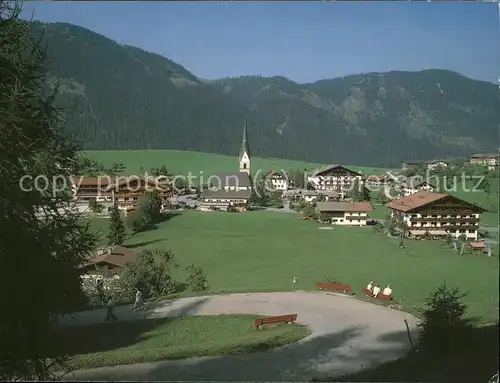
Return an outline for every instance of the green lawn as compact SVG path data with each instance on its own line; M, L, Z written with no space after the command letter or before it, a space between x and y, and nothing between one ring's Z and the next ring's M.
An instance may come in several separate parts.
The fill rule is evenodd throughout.
M70 327L58 329L52 339L50 353L70 355L68 366L71 369L81 369L173 359L178 359L199 356L234 355L268 350L301 339L309 334L309 328L296 324L285 324L274 326L264 326L260 331L251 326L257 315L217 315L215 316L192 316L117 322L112 324L106 323L87 326Z
M172 249L180 265L197 264L206 272L212 292L229 292L289 290L293 276L299 277L297 289L312 290L315 282L331 277L352 285L355 291L360 291L371 279L383 285L390 283L396 297L401 300L405 310L411 311L423 305L425 297L444 281L470 293L465 300L470 306L470 313L487 322L498 318L498 246L494 250L494 257L465 255L461 256L441 243L433 241L406 241L406 249L399 249L398 242L368 228L336 227L332 230L318 230L319 223L296 219L294 215L267 212L223 213L190 211L159 224L156 230L137 234L126 241L125 245L131 245L138 249ZM185 277L179 273L178 278Z
M86 152L90 158L101 162L105 165L109 166L114 162L121 162L125 165L127 173L136 173L140 171L141 166L147 170L165 165L169 171L175 174L187 174L191 172L197 176L201 170L205 174L233 171L237 170L238 163L237 156L231 156L189 151L169 150L108 150L104 151L90 151ZM252 157L252 161L251 165L253 174L258 170L265 171L273 169L286 171L291 170L315 169L324 165L322 164L291 160L284 159ZM345 165L351 169L361 171L366 174L382 174L386 169L367 167L351 166Z

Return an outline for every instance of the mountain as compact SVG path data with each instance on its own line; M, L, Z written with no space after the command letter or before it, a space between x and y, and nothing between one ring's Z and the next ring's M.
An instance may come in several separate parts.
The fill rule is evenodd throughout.
M240 145L244 115L248 114L250 143L254 156L290 158L325 163L368 164L375 166L395 166L403 159L425 159L466 155L476 152L496 150L500 117L500 106L497 85L470 79L450 71L436 70L360 74L301 85L283 77L269 77L247 76L209 81L201 79L178 64L162 56L133 47L119 44L87 29L69 24L32 22L32 31L36 36L43 32L50 58L51 87L58 82L60 91L57 102L65 111L67 124L87 149L169 149L192 150L236 155Z

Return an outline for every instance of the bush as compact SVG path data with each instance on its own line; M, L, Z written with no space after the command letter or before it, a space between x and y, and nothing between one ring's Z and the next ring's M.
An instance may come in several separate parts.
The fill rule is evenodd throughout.
M196 266L193 264L185 268L188 273L189 273L188 277L187 282L189 286L193 292L200 292L208 290L207 281L206 275L201 268Z
M144 251L139 254L136 261L128 264L122 269L120 283L126 297L133 298L137 289L141 290L144 296L149 297L154 297L171 294L176 291L177 283L171 278L171 270L177 266L174 261L174 254L169 251Z
M468 307L459 301L467 295L460 293L458 288L449 289L445 282L426 298L425 301L427 308L420 310L422 318L420 325L421 331L420 346L427 350L447 351L454 350L465 345L471 326L464 318Z

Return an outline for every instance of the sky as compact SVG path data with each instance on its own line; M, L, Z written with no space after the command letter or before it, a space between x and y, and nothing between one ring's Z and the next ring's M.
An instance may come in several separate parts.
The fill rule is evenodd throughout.
M200 78L211 79L244 75L284 76L301 83L360 73L405 70L413 71L434 68L452 70L472 78L494 82L500 77L500 44L499 5L488 2L309 2L77 2L25 2L23 17L49 22L67 22L85 27L121 43L136 46L148 51L158 53L180 64Z

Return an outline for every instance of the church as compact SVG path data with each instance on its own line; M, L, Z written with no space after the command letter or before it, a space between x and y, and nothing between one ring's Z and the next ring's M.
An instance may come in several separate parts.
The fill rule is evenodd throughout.
M239 171L215 174L208 177L205 187L201 194L199 208L203 211L245 211L252 192L251 165L251 156L249 146L247 128L247 117L245 117L242 142L239 154L238 161Z

